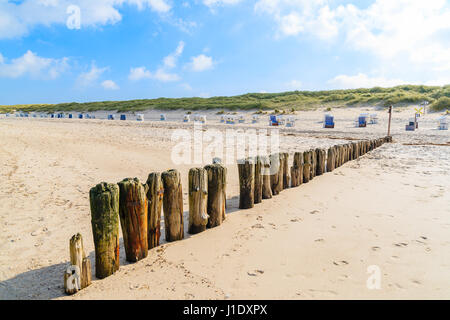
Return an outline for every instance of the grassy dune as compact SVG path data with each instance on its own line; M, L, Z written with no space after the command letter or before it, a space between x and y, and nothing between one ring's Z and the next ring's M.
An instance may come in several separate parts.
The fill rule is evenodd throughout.
M192 110L222 109L227 110L267 110L271 109L286 110L305 110L320 107L346 107L368 105L384 107L391 105L397 106L427 101L431 104L431 108L436 111L450 110L450 84L442 87L434 86L426 86L404 85L390 88L375 87L370 89L335 90L325 91L295 91L279 93L251 93L237 96L225 97L197 98L178 98L174 99L166 98L133 100L125 101L113 101L78 103L43 104L0 106L0 112L4 113L18 110L29 112L36 111L40 112L71 111L90 112L100 110L116 110L120 112L133 112L151 109L166 110L173 110L177 109Z

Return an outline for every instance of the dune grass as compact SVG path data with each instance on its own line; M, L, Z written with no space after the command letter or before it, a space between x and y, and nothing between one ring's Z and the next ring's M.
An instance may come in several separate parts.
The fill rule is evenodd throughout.
M160 110L203 110L218 109L230 111L243 110L307 110L320 107L331 108L365 106L369 105L373 106L386 107L390 105L399 106L410 104L418 104L425 101L429 102L432 110L441 111L450 109L450 85L442 86L404 85L388 88L375 87L368 89L360 89L317 91L294 91L279 93L250 93L238 96L201 98L196 97L190 98L166 98L119 101L112 101L77 103L76 102L55 104L39 104L0 106L0 113L11 112L15 110L29 112L46 112L67 111L89 112L101 110L108 110L122 112L135 112L153 109Z

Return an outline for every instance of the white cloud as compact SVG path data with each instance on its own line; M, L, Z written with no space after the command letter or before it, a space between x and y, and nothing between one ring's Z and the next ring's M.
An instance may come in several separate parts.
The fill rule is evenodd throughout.
M8 63L4 57L0 53L0 77L9 78L17 78L28 75L33 78L54 79L58 77L63 72L68 68L68 58L57 59L40 57L36 54L29 50L22 56L12 60Z
M172 68L176 67L177 61L183 52L185 44L183 41L180 41L177 48L176 49L173 53L169 55L164 58L164 66L168 68Z
M356 75L351 76L347 75L339 75L332 79L327 82L332 88L337 89L352 89L361 88L384 87L390 87L398 85L407 84L414 84L400 79L387 79L383 77L370 77L363 73L359 73Z
M172 69L176 67L178 59L183 52L185 44L183 41L180 41L175 51L163 59L163 66L158 68L155 73L148 70L144 67L131 68L128 78L133 81L136 81L146 79L154 79L163 82L169 82L178 81L181 79L179 75L169 72L168 69Z
M116 90L120 89L119 87L114 81L110 80L106 80L101 83L102 87L106 90Z
M362 8L352 4L342 5L336 5L336 1L330 0L258 0L254 6L255 12L272 17L277 31L276 36L304 36L331 41L344 45L347 50L366 53L376 59L372 62L378 69L389 68L393 74L414 73L428 76L422 82L429 78L445 78L450 70L450 2L445 0L375 0Z
M150 71L149 71L144 67L138 67L136 68L131 68L130 71L128 78L133 81L138 81L144 79L148 79L152 77L152 75Z
M212 68L214 63L212 57L207 56L203 54L191 58L191 62L188 65L189 69L190 69L195 72L200 72L208 70Z
M153 74L152 78L162 82L171 82L180 80L180 77L176 74L167 72L164 68L160 68Z
M242 1L243 0L203 0L204 5L205 5L209 7L223 5L233 5L238 3Z
M81 12L81 27L101 25L114 24L122 20L122 16L118 9L126 5L131 5L135 6L140 10L148 8L155 12L162 14L166 14L171 11L171 7L167 0L60 0L26 0L19 2L0 0L0 39L20 37L25 35L33 28L37 26L50 26L54 24L65 24L70 15L66 11L71 4L79 7Z
M99 68L94 64L96 63L92 63L91 68L89 71L82 73L78 76L77 83L79 86L86 87L93 85L108 68L108 67L103 68Z

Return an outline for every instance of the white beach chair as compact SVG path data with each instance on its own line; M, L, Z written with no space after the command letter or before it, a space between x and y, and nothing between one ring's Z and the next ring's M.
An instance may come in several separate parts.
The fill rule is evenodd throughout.
M137 114L137 121L144 121L144 115L142 114Z

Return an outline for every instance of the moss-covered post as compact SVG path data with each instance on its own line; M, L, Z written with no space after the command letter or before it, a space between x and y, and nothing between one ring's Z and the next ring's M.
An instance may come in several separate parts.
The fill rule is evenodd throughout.
M117 184L111 184L103 182L94 187L90 191L90 198L91 220L95 250L95 273L97 278L102 279L111 275L119 269L119 188Z

